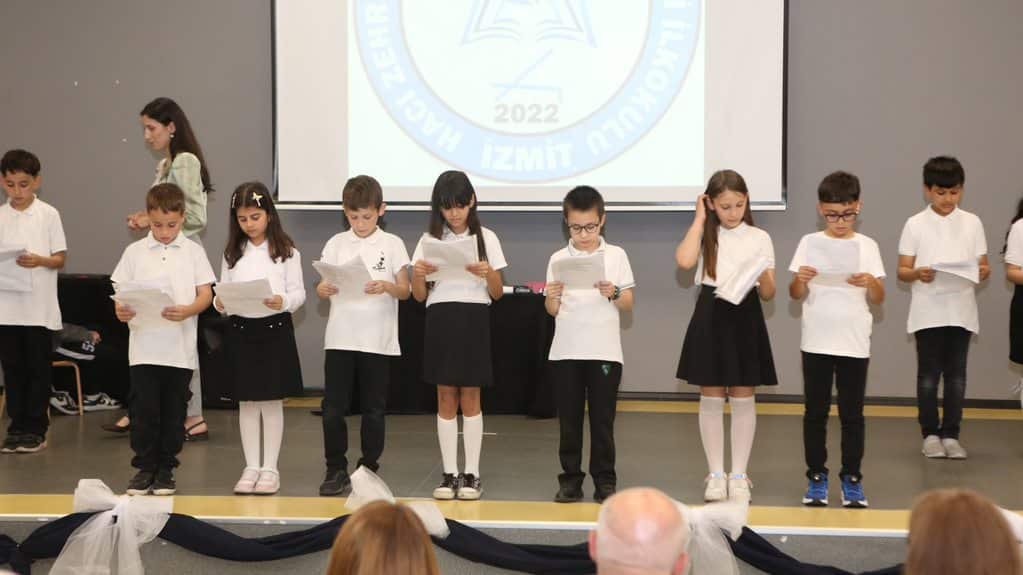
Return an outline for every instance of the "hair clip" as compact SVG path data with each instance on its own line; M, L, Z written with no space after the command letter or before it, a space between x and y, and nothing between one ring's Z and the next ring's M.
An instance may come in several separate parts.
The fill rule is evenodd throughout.
M262 208L261 204L261 200L263 196L257 192L253 192L252 195L252 199L256 202L258 207Z
M236 191L233 195L232 193L231 204L230 206L233 210L236 206L236 203L239 195Z

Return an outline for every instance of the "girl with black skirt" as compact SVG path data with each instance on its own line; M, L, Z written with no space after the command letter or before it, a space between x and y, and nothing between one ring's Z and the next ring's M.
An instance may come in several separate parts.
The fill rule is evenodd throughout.
M776 290L773 246L768 233L754 226L748 200L748 190L743 177L733 170L722 170L711 176L704 196L698 199L694 221L676 252L677 263L683 269L697 268L696 279L700 286L698 300L685 336L676 377L701 388L699 416L700 433L709 468L705 492L705 501L733 500L748 502L752 485L746 473L755 433L756 419L754 390L757 386L777 384L770 343L760 301L773 299ZM762 257L768 262L767 269L760 274L757 284L737 306L715 296L716 287L747 267L756 265ZM724 439L723 414L726 397L731 401L731 446L732 468L729 476L724 473Z
M437 386L438 400L437 428L443 466L442 480L432 495L438 499L478 500L483 491L478 470L483 432L480 390L493 384L491 356L489 303L503 295L503 282L500 270L507 266L498 237L490 230L481 226L477 211L477 198L472 184L463 172L447 171L438 177L432 192L429 235L442 241L451 241L474 236L477 245L478 262L465 267L473 277L427 282L427 276L439 269L423 259L423 239L417 245L412 259L414 263L412 293L417 301L426 302L423 380ZM459 406L463 413L464 473L458 473L457 463L458 413Z
M1003 249L1007 277L1015 286L1014 293L1010 306L1010 360L1017 364L1023 364L1023 200L1020 200ZM1017 391L1023 391L1023 377L1017 385Z
M301 257L292 240L283 230L269 191L260 182L248 182L241 185L232 193L228 243L223 256L220 281L224 283L268 279L274 296L263 301L265 313L230 316L230 327L227 333L227 345L239 408L239 423L246 466L234 488L234 493L269 495L280 491L280 477L277 465L284 429L283 398L302 394L303 386L291 314L302 306L306 296L302 276ZM218 297L213 304L222 313L228 312ZM262 419L263 437L262 465L260 459L260 425Z

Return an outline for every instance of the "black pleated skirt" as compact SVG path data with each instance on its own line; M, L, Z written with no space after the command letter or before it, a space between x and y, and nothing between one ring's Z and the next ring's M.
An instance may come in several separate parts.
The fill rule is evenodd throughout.
M1010 361L1023 365L1023 286L1016 285L1014 290L1014 294L1010 306Z
M494 382L491 355L490 310L486 304L455 302L432 304L426 308L423 371L423 380L433 385L460 387L491 387Z
M753 289L738 306L714 297L715 287L703 285L684 340L676 376L690 384L705 387L749 387L778 385L767 328L757 290Z
M303 395L303 385L300 364L291 313L285 312L262 318L246 318L239 316L230 316L231 327L228 331L228 349L235 386L236 399L240 401L268 401Z

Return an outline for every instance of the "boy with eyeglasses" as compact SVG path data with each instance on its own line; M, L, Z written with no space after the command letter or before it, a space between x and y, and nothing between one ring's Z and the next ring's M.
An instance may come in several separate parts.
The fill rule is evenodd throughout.
M570 236L568 245L553 254L548 263L545 306L548 313L555 318L555 332L549 356L549 362L560 423L560 442L559 453L562 469L555 501L561 503L578 502L584 497L582 488L585 475L582 470L583 421L588 401L591 438L589 471L595 487L593 498L599 503L614 494L616 489L614 429L617 394L622 374L623 356L621 342L620 311L632 310L635 283L628 257L623 249L605 242L603 232L606 217L604 200L597 190L588 186L579 186L569 192L563 200L564 221ZM570 258L591 257L596 254L603 255L604 278L590 288L574 289L555 279L554 269L557 262Z
M863 411L873 318L868 304L880 305L886 296L882 279L885 275L879 248L875 241L855 231L855 223L862 207L859 180L854 174L840 171L827 175L818 186L818 212L826 222L825 231L808 234L801 239L789 268L795 274L789 287L790 296L796 301L803 300L801 345L804 388L803 440L809 485L802 502L809 506L826 506L828 502L828 480L826 434L833 384L837 389L841 427L842 466L839 475L842 485L842 503L844 507L865 508L869 504L862 487L861 463L864 451L865 425ZM808 261L811 249L824 254L830 251L827 243L856 242L858 255L857 271L842 282L827 281ZM833 244L836 252L848 246Z

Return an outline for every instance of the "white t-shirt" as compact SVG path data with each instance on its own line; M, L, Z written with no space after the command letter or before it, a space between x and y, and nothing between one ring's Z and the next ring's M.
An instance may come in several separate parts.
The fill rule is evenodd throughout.
M870 338L872 330L872 316L866 299L867 289L850 285L841 287L821 284L812 280L808 284L809 292L803 304L801 350L805 352L867 359L870 355ZM832 242L855 242L859 244L859 273L868 273L879 279L884 278L885 274L877 242L857 232L852 238L844 239L831 238L824 231L802 236L788 270L796 274L801 266L808 265L806 259L806 245L810 237L817 237Z
M1018 266L1023 266L1023 218L1012 224L1007 240L1007 245L1003 260L1007 263Z
M601 294L597 288L587 289L566 289L563 293L555 324L555 332L549 355L549 360L597 360L623 363L619 308ZM605 278L623 291L636 287L633 274L626 252L622 248L606 243L602 237L595 253L604 253ZM570 240L568 246L552 254L547 267L547 282L554 282L553 262L571 257L591 255L575 248Z
M427 297L426 305L449 302L478 303L489 305L491 301L486 282L483 278L460 280L443 280L435 282ZM506 261L497 235L486 227L481 227L481 231L486 250L487 260L493 270L500 270L508 266ZM470 236L468 229L460 234L455 234L445 224L442 236L442 241L449 241ZM423 260L422 237L415 247L412 263Z
M197 287L214 283L215 278L212 268L202 247L181 233L169 244L163 244L156 240L150 231L147 236L131 244L126 248L111 277L112 282L119 283L133 281L152 282L169 286L169 294L176 305L190 305L195 301ZM194 370L198 368L197 341L197 316L192 316L165 329L147 330L142 332L131 330L129 340L129 365L160 365Z
M0 244L11 246L16 245L24 246L28 252L47 257L68 250L59 212L54 207L36 197L27 209L19 211L10 206L9 201L0 207ZM41 267L30 269L32 292L0 291L0 325L38 326L53 330L61 330L61 316L57 293L58 270Z
M977 259L987 254L987 245L982 223L976 215L957 208L947 216L940 216L929 206L907 220L900 239L898 253L907 256L915 256L915 268L926 267L939 263L951 263ZM910 333L933 327L957 326L979 334L979 322L974 285L957 278L950 278L939 272L930 284L918 281L912 282L912 294L906 330Z
M246 317L266 317L283 312L294 313L303 305L306 295L301 264L301 253L293 247L291 256L281 261L272 261L269 251L269 241L264 241L259 247L248 241L243 249L242 256L235 264L234 268L229 268L226 259L222 258L220 282L225 283L268 279L273 294L283 296L283 305L280 312L265 306L263 313Z
M340 294L330 297L331 305L325 335L325 348L397 356L401 354L398 337L398 300L386 293L345 300ZM359 254L373 280L395 282L398 273L406 273L409 260L404 242L397 236L377 228L369 237L359 238L352 229L338 234L328 241L323 250L321 260L329 264L343 265Z
M724 282L742 266L758 255L766 257L769 262L768 269L775 269L775 258L773 244L768 233L760 228L742 222L732 230L719 225L718 234L718 244L716 274L716 279L704 275L703 268L702 246L695 277L697 281L709 286L717 286L719 281Z

